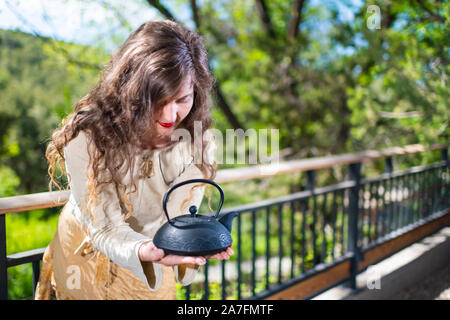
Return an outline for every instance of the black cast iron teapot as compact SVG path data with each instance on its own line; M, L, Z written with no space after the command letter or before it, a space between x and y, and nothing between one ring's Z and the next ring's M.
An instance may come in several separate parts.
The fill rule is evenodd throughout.
M187 256L202 256L214 254L224 250L232 244L231 230L232 226L232 220L239 214L236 212L231 212L224 215L218 220L217 219L224 200L224 193L221 187L216 183L210 180L204 179L193 179L184 181L173 186L165 193L163 200L163 209L168 221L158 230L153 240L155 246L164 250L166 254L171 254ZM190 214L183 215L170 219L167 209L167 203L169 195L177 188L190 183L205 183L213 185L219 190L221 198L218 209L214 216L202 215L197 214L198 208L192 205L189 209Z

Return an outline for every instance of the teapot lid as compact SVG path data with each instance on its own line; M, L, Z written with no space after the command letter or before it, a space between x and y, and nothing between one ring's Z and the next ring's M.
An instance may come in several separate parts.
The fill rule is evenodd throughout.
M197 224L212 223L217 222L217 221L214 217L206 215L199 215L185 214L187 215L182 215L174 218L169 221L173 226L180 227L193 225Z

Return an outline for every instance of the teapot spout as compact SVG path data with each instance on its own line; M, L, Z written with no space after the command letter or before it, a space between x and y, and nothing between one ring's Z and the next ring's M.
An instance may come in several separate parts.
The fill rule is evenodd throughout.
M232 222L234 218L238 215L238 212L229 212L231 213L225 214L221 219L220 217L219 222L223 224L229 231L230 232L231 232L232 226Z

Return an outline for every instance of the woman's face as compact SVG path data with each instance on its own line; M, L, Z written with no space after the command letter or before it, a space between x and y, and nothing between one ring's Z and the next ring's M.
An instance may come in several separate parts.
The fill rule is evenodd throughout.
M193 84L189 77L183 84L179 94L175 98L160 109L154 116L156 135L156 141L153 142L154 147L162 147L171 142L170 136L173 132L185 118L189 113L192 108L193 104L194 93Z

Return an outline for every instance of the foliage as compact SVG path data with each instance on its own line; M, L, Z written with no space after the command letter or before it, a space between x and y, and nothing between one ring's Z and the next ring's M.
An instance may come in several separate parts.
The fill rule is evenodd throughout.
M205 35L213 57L216 76L239 119L250 128L279 128L282 148L290 147L295 151L315 151L316 155L418 143L429 145L439 142L447 143L449 136L448 44L449 4L429 1L424 5L441 18L432 19L425 9L408 1L375 1L381 12L381 28L372 30L367 27L368 4L358 7L351 2L319 4L310 2L292 1L303 4L297 36L291 36L289 27L295 12L294 7L286 1L266 1L266 12L271 20L266 23L257 12L255 4L263 1L213 1L206 1L201 10L202 23L199 31ZM342 6L353 12L354 19L342 19Z
M54 215L48 216L45 210L35 210L29 212L14 214L10 214L6 215L6 233L7 253L8 255L34 249L46 247L50 242L56 230L58 216ZM8 299L24 299L32 296L32 272L31 263L14 267L8 268Z
M45 149L52 132L58 125L61 119L69 113L76 101L82 97L95 82L98 76L98 69L93 70L66 60L83 59L93 64L98 63L100 59L104 59L106 55L93 48L88 48L77 45L58 42L47 38L39 38L20 32L0 30L0 168L8 167L9 171L2 170L2 184L0 196L11 194L11 186L15 189L15 193L29 193L47 190L47 163L45 157ZM18 177L21 185L16 184Z
M448 119L450 115L448 102L450 97L448 84L449 66L448 48L450 43L448 38L449 16L450 7L448 3L437 3L428 1L427 7L433 12L443 15L442 20L434 20L424 8L418 5L413 5L408 1L380 1L381 12L384 12L381 30L369 30L363 27L364 23L366 6L361 9L354 24L347 26L355 34L361 34L366 43L357 46L353 45L357 50L355 55L347 58L353 68L360 66L361 71L355 76L356 86L347 88L348 104L351 111L352 135L353 141L358 144L360 149L369 147L399 145L418 143L429 145L439 142L447 144L449 137Z
M413 4L407 1L376 1L382 15L380 29L370 30L366 25L370 17L367 12L368 4L360 6L348 1L320 3L308 1L203 1L196 4L197 16L194 28L203 35L210 54L211 66L228 104L245 129L275 128L280 130L280 148L292 148L292 157L330 154L416 143L447 143L449 137L448 40L447 36L449 4L429 1ZM0 31L0 166L10 167L8 177L21 180L15 193L26 193L46 190L47 183L44 150L52 131L63 117L69 113L76 101L88 92L98 77L100 68L107 60L107 55L102 49L77 45L11 31ZM214 109L215 127L223 131L230 126L216 103ZM179 0L176 9L189 8L193 2ZM265 12L270 19L264 20L257 3L265 3ZM296 9L299 15L297 28L292 28ZM126 19L121 16L121 23L129 29ZM343 18L345 11L351 18ZM300 10L295 4L301 4Z
M292 149L290 157L300 158L419 143L427 146L437 143L449 144L449 37L450 3L443 1L379 0L363 4L356 1L212 0L195 1L177 0L176 9L192 9L192 15L174 14L184 23L194 28L203 36L210 55L210 64L228 106L245 129L275 128L280 130L280 147ZM15 31L0 30L0 197L46 191L48 182L45 148L53 130L97 81L100 69L108 60L107 51L95 46L83 46ZM37 214L25 214L20 218L7 216L8 240L8 253L32 249L48 245L56 227L55 211L43 210ZM225 185L225 208L286 194L304 189L306 179L302 173ZM12 299L30 295L31 269L27 266L21 271L17 268L9 269ZM109 1L102 1L105 7L113 8L121 23L110 35L117 44L123 40L124 29L129 33L131 24L121 13L122 7L109 6ZM216 98L213 105L214 126L223 132L232 126ZM432 153L402 158L397 168L429 162L440 156ZM318 174L317 186L343 181L346 173L334 170ZM367 23L371 16L368 5L378 5L381 14L380 29L369 29ZM365 176L384 170L381 161L363 168ZM145 7L157 3L162 18L167 18L160 8L170 1L135 1ZM218 203L217 194L212 194L211 209ZM210 211L205 200L200 211ZM307 263L315 258L308 252ZM246 253L251 242L246 242Z

